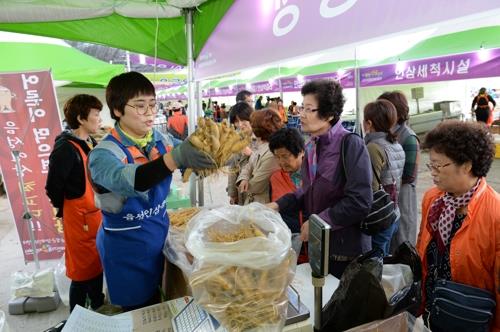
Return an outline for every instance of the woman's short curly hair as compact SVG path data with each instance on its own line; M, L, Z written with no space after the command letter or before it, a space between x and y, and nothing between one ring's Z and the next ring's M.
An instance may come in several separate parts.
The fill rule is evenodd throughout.
M295 128L287 128L285 127L280 129L271 135L269 139L269 147L273 155L277 149L284 148L290 152L293 156L297 158L301 152L305 152L305 143L301 133Z
M333 125L339 120L342 113L345 100L343 96L341 85L337 81L326 79L317 79L319 80L314 80L307 83L302 87L301 91L302 97L310 94L314 95L318 103L318 108L317 112L320 119L326 120L331 117L334 117L329 123Z
M253 112L250 117L250 121L253 133L257 137L264 141L269 141L269 137L278 130L283 127L283 123L279 115L276 110L266 108L261 110Z
M472 165L472 174L477 177L483 177L487 175L493 161L495 153L495 146L492 136L484 124L468 122L463 122L456 120L449 120L441 123L427 134L424 141L423 148L432 150L445 155L459 165L463 164L470 161Z

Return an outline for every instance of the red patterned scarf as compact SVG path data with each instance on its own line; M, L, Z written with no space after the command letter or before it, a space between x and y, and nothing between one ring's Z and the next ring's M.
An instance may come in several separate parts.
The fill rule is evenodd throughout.
M468 205L472 197L479 185L480 180L480 178L472 189L463 195L457 197L453 196L449 193L445 193L445 195L435 200L430 209L428 217L428 228L431 233L438 243L439 250L442 251L448 245L450 238L453 222L455 218L456 210Z

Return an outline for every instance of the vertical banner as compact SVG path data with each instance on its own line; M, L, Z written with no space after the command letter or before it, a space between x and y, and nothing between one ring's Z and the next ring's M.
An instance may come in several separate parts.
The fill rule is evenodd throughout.
M61 123L57 102L50 72L45 71L37 72L11 73L0 73L0 166L11 208L21 242L25 261L33 261L34 257L29 235L27 220L23 219L24 211L22 194L20 188L20 180L16 170L16 163L12 151L19 151L21 169L28 208L31 213L34 229L36 248L40 260L55 259L60 257L64 251L64 244L62 224L61 220L55 217L55 212L45 192L45 185L48 171L49 157L56 137L61 131Z

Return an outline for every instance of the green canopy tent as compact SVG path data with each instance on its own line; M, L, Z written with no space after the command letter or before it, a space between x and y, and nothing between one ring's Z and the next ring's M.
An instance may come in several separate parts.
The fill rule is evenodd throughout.
M180 6L187 3L193 7L200 4L193 12L193 19L196 23L193 27L193 54L195 58L218 23L232 4L234 0L158 1L141 0L125 1L103 0L99 1L91 0L83 2L76 0L71 1L61 0L33 0L29 1L14 1L2 2L0 16L0 30L47 36L69 40L82 41L106 45L164 59L177 64L184 65L188 64L186 43L185 22Z
M95 0L83 2L76 0L32 0L28 1L11 1L2 4L0 15L0 30L25 33L102 44L160 58L178 64L188 66L189 104L196 105L194 94L194 60L215 28L235 0L159 0L155 1L143 0L124 1L110 0ZM191 107L189 129L194 130L196 118L196 107Z
M465 3L458 0L423 0L417 3L388 0L379 5L369 0L351 0L333 4L325 0L319 6L315 3L262 0L257 1L237 0L91 0L83 2L78 0L14 0L3 2L0 14L0 30L27 33L103 44L161 58L188 67L188 86L189 104L195 106L194 91L194 59L197 59L197 78L207 78L220 74L295 57L339 46L351 48L363 41L431 26L435 32L438 22L447 22L446 26L455 31L463 30L460 21L476 19L482 22L491 17L497 17L498 7L488 0L480 0ZM364 22L353 29L348 22ZM365 15L377 10L386 15ZM323 34L317 31L332 31ZM407 17L408 11L414 14ZM191 107L191 113L196 107Z
M59 81L65 81L65 84L69 84L79 86L84 85L105 86L113 76L117 75L124 72L124 67L120 65L112 65L89 56L69 46L40 43L8 42L0 42L0 52L2 60L0 63L0 72L15 72L45 69L50 69L54 80Z

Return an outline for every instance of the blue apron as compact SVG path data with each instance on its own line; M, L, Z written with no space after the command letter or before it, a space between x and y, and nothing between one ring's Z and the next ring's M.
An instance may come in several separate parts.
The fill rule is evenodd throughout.
M143 304L153 297L161 284L164 261L162 250L168 231L169 221L166 209L166 199L173 176L169 176L149 190L147 202L138 197L129 197L124 204L122 211L116 214L103 211L102 227L98 231L96 242L103 266L109 292L111 303L122 306L133 306ZM114 142L126 153L128 163L133 165L134 159L129 150L112 135L108 135L106 139ZM162 142L157 142L156 147L161 155L167 152Z

